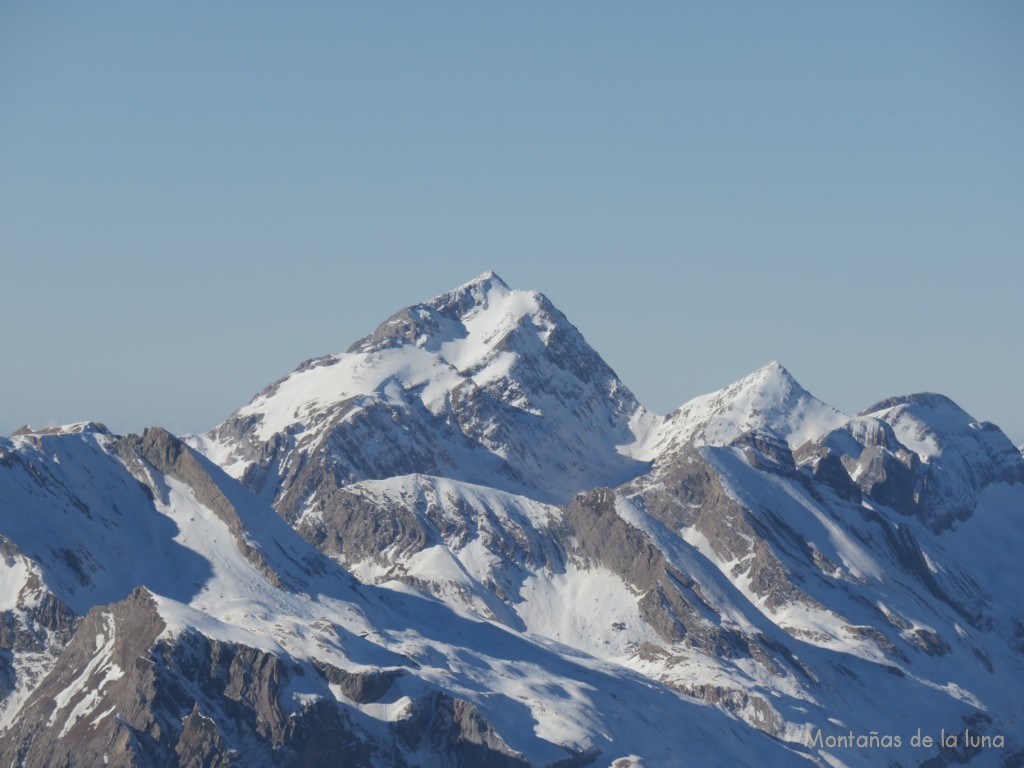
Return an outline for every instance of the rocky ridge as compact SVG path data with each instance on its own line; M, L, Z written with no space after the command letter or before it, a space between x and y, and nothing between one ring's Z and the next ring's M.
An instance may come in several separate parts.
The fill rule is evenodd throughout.
M410 765L652 765L704 754L703 764L878 764L878 750L807 747L812 731L909 733L922 726L1004 736L1000 749L890 753L901 762L1018 765L1024 753L1014 730L1024 669L1024 599L1007 587L1024 576L1017 553L1024 544L1024 458L1002 433L934 393L891 398L852 416L813 398L778 362L661 417L647 411L548 299L485 274L453 291L399 312L343 353L308 361L208 433L182 441L160 429L121 438L94 424L17 435L0 444L0 545L10 584L0 639L7 651L0 751L17 764L35 764L51 753L70 765L105 755L125 764ZM63 527L76 532L65 539L42 534ZM72 732L85 751L66 749Z

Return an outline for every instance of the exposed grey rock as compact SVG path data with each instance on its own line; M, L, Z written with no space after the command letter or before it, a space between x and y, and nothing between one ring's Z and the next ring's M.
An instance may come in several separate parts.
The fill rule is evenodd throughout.
M270 582L279 587L283 586L280 576L268 562L263 552L248 540L243 523L235 509L214 480L200 458L187 446L177 438L162 428L153 427L145 429L142 436L130 435L120 439L114 449L128 462L143 460L159 472L179 480L190 488L197 500L212 511L222 521L226 524L233 535L238 549ZM154 494L161 495L166 504L166 491L158 484L149 486Z
M203 714L196 702L192 711L183 721L183 726L174 750L177 755L179 768L228 768L231 764L219 727L214 719Z
M139 589L126 600L106 610L95 608L84 619L56 665L27 701L16 724L0 738L0 762L28 767L101 765L150 766L160 751L155 747L162 733L161 724L148 709L146 699L153 694L153 665L144 658L165 624L156 613L149 594ZM97 699L91 707L84 704L92 695Z
M16 609L0 612L0 648L19 652L23 651L42 652L51 642L62 646L70 639L78 619L67 605L46 588L35 573L30 573L19 594ZM25 559L25 555L8 539L0 534L0 557L9 564L14 562L16 558Z
M512 751L473 705L439 692L424 695L410 716L390 727L397 742L369 733L323 689L323 697L289 710L280 697L293 680L317 673L304 665L259 649L209 639L193 631L169 638L150 594L141 587L121 603L95 608L84 618L57 664L26 703L15 726L0 737L0 761L19 766L60 766L68 768L106 764L128 766L280 766L317 768L336 765L408 767L405 751L427 747L433 756L430 766L527 766L524 757ZM398 669L352 673L321 664L318 671L356 702L368 703L383 697L403 671Z
M934 530L940 531L972 515L980 492L993 483L1024 483L1024 457L999 428L990 423L976 421L947 397L932 392L885 399L865 410L861 415L876 418L892 426L895 436L929 447L921 462L909 467L914 475L913 500L907 503L904 492L892 507L901 513L918 517Z
M553 567L560 558L556 547L541 539L524 524L499 517L497 510L485 509L481 512L472 508L459 496L442 496L433 478L416 476L416 487L414 495L396 500L372 496L359 486L335 487L329 478L325 480L309 513L295 521L296 529L318 547L345 563L355 564L370 558L378 558L387 549L392 565L430 545L442 543L456 551L476 538L483 537L487 550L520 566L535 567Z
M793 582L787 571L772 550L769 542L786 544L782 538L787 538L790 545L802 549L808 562L813 562L813 555L800 537L788 531L784 521L776 520L769 526L736 501L723 486L719 477L700 449L690 446L684 447L660 458L649 475L625 485L621 489L626 495L640 499L645 509L674 532L688 526L696 528L706 538L718 560L742 562L732 570L735 576L745 575L751 579L751 587L756 594L764 597L769 609L795 601L811 605L817 603ZM770 460L771 465L794 472L791 454L776 441L762 440L760 444L767 447L778 457ZM747 450L756 450L756 444L750 443Z
M412 751L425 748L441 759L440 765L453 768L529 768L529 764L522 755L511 750L473 704L438 692L420 701L413 715L401 723L398 729L399 736Z
M9 697L17 691L26 692L33 689L72 637L78 618L70 608L41 582L36 572L30 571L18 594L14 608L0 612L0 713L11 705ZM19 560L27 562L24 554L8 539L0 534L0 556L8 566ZM17 664L19 657L30 657L35 660L33 665Z
M394 682L405 673L403 669L380 669L351 672L323 662L315 662L315 666L331 684L338 685L341 690L349 699L362 704L375 702L382 698L391 688Z
M300 667L265 652L189 634L173 639L157 639L165 628L147 591L139 589L123 602L89 611L55 668L29 699L17 724L0 738L0 761L21 766L89 766L107 764L129 766L197 766L262 765L286 766L368 765L373 741L361 734L337 706L312 704L298 712L284 712L278 695L290 676L304 674Z
M744 639L722 628L717 622L718 617L702 597L699 586L691 579L671 566L643 532L624 521L615 511L615 493L609 489L599 489L586 494L579 495L566 508L557 537L565 543L568 554L584 564L601 565L622 577L638 594L642 617L668 642L687 642L711 654L729 656L746 651Z

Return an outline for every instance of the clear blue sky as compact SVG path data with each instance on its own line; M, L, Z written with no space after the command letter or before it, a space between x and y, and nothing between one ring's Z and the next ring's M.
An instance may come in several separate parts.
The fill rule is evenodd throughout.
M122 432L157 423L177 432L206 430L305 358L343 349L391 313L493 268L512 285L546 292L648 406L661 413L777 358L811 391L838 407L856 411L885 396L921 390L942 391L1024 443L1024 353L1024 4L1017 2L610 3L590 1L549 3L7 2L0 5L0 270L4 309L0 353L0 433L22 425L97 419Z

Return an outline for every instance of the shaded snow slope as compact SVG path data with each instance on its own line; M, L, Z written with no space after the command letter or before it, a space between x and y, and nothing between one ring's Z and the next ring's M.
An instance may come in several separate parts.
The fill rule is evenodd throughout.
M7 574L26 583L29 570L37 568L46 587L85 617L59 657L54 652L34 679L35 689L22 692L0 745L0 754L59 754L74 737L86 756L97 738L113 749L160 750L144 738L133 748L114 737L125 725L155 718L183 750L189 734L182 730L192 708L215 713L219 748L245 756L246 764L263 764L267 754L227 714L229 689L214 695L189 670L222 657L251 657L253 680L267 664L276 670L252 705L271 721L277 710L307 719L312 705L336 707L367 751L366 765L395 765L400 753L425 765L447 765L451 756L442 747L416 746L417 717L428 716L440 692L476 713L469 719L494 730L487 749L535 766L589 754L610 761L634 753L658 764L670 763L685 751L713 764L759 764L766 754L779 766L790 761L786 750L715 709L686 698L635 673L567 648L549 645L411 593L354 584L349 574L317 553L258 498L160 429L124 438L88 428L72 434L24 435L3 443L4 462L0 469L0 530L27 555L10 557ZM369 674L388 681L376 695L357 693L356 682ZM240 678L236 695L245 703L247 682Z

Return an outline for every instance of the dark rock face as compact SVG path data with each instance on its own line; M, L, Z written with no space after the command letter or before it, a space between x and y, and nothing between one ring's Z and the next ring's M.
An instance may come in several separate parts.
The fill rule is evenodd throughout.
M395 681L403 675L404 671L399 669L375 670L352 672L321 662L315 662L315 666L331 684L338 685L341 690L349 699L362 704L375 702L381 699L391 688Z
M796 601L810 605L816 603L795 584L768 544L788 535L784 521L776 520L767 525L732 497L723 485L718 474L698 448L690 446L680 449L656 463L652 473L622 487L624 494L639 499L647 511L672 531L692 526L706 539L718 559L725 562L738 561L742 563L734 568L733 575L750 577L753 591L764 598L769 609ZM763 441L759 444L778 457L761 459L792 473L793 461L789 450L775 441ZM745 443L748 451L755 450L763 457L768 456L753 443Z
M684 642L714 655L729 656L745 652L746 640L720 627L714 611L701 594L701 588L691 578L672 567L644 533L626 522L615 511L615 493L608 489L600 489L582 494L566 507L558 538L566 544L568 555L584 564L602 565L621 577L638 592L642 618L667 642Z
M775 674L806 675L806 670L785 647L758 633L745 633L728 626L705 595L701 584L690 575L673 566L645 533L624 520L615 510L616 494L610 489L600 489L581 495L565 508L561 525L553 532L564 545L569 558L584 565L600 565L619 575L637 594L641 618L665 641L666 648L644 643L638 651L638 656L686 665L681 649L693 649L719 659L750 659ZM735 688L677 683L665 678L666 685L734 712L743 712L746 719L769 733L781 733L782 720L766 700Z
M239 550L265 577L278 587L283 586L280 577L267 561L262 551L248 542L244 533L244 526L236 511L194 452L177 438L161 428L154 427L145 429L142 436L132 435L122 438L115 449L128 462L143 460L161 473L179 480L190 488L199 502L212 511L227 525L234 537ZM151 489L158 494L166 494L161 487Z
M27 651L39 653L52 643L62 646L71 638L78 617L57 597L44 586L33 572L28 578L19 594L15 610L8 610L0 613L0 649L20 652ZM4 536L0 535L0 557L9 565L14 563L16 558L24 560L24 556L14 544Z
M398 728L398 736L412 752L425 748L441 758L441 765L462 768L476 767L485 768L529 768L529 763L519 754L511 750L472 704L449 696L441 692L422 700L411 717L404 721Z
M942 531L971 516L982 490L995 483L1024 483L1024 462L1019 451L998 427L990 423L976 421L947 397L932 392L886 399L865 410L860 416L879 420L892 428L895 446L889 448L909 470L909 478L896 473L899 490L895 496L890 493L882 503L894 502L891 506L902 514L917 516L934 531ZM912 453L900 440L921 444L928 453L920 463L906 460L903 454ZM907 499L907 487L912 485L912 497ZM890 461L889 468L897 469Z
M473 705L439 692L427 693L416 702L410 717L389 726L387 734L373 734L357 721L363 716L335 702L325 686L335 683L352 699L366 704L385 696L403 670L348 672L328 665L308 666L258 649L210 639L193 631L171 638L163 636L165 625L150 594L141 587L120 603L93 609L82 621L54 668L29 698L16 724L0 738L0 762L18 766L171 766L190 767L269 766L315 768L382 765L409 768L406 752L429 751L434 766L488 766L520 768L529 764L512 751ZM296 681L319 693L318 698L289 707L282 702L282 692Z
M178 765L227 765L236 763L221 730L224 723L232 723L237 735L245 734L263 747L253 753L253 764L267 764L263 754L274 754L272 739L284 733L286 721L276 701L281 661L252 649L227 647L194 637L178 641L157 640L165 627L148 592L140 588L120 603L91 610L49 675L31 695L17 724L0 739L0 758L6 763L27 766L87 766L108 764L131 766ZM209 713L230 714L227 719L210 720Z
M318 514L297 522L297 530L312 543L326 553L339 558L343 562L356 563L379 554L391 546L399 556L417 552L439 538L413 511L407 508L381 505L345 489L331 489L331 482L326 482L318 502Z
M81 621L75 635L51 671L27 701L16 724L0 740L0 761L18 766L47 766L102 765L106 760L115 765L152 766L162 732L161 723L150 713L145 701L154 693L152 665L145 656L165 624L158 617L148 593L139 589L109 611L94 609Z
M180 768L226 768L231 765L219 728L213 719L202 714L197 703L191 713L184 719L182 731L175 746L175 750Z
M18 595L14 608L0 612L0 703L19 687L30 689L37 683L44 670L67 644L73 635L78 619L74 612L59 598L43 585L36 573L30 572ZM8 567L19 560L28 562L20 551L8 538L0 535L0 556ZM17 669L16 659L20 656L30 656L38 659L36 668Z
M375 558L388 550L392 565L397 565L405 557L433 545L442 543L456 551L478 537L483 537L487 549L505 561L530 568L552 566L561 560L557 545L541 537L524 522L500 517L496 509L471 507L463 498L445 495L438 487L435 478L417 477L413 493L400 499L378 498L359 487L337 488L327 479L317 499L312 513L294 522L296 529L314 545L344 563L352 564Z
M281 692L293 680L311 674L303 665L254 648L212 640L192 633L175 642L161 641L152 652L157 677L158 695L156 704L165 712L179 715L191 706L180 732L167 736L181 759L204 760L208 764L261 764L281 766L346 764L356 766L367 765L375 749L371 739L338 707L321 698L290 712L281 701Z

